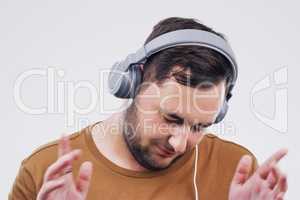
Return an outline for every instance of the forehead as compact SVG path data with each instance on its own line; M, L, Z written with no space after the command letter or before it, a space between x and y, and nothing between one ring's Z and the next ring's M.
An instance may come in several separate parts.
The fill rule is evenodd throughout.
M198 121L210 123L213 121L221 106L224 99L225 87L225 81L222 81L217 84L210 84L210 87L198 87L194 88L179 84L176 80L172 79L168 79L159 85L154 84L150 85L144 93L158 97L151 100L153 101L147 101L148 104L153 104L163 113L167 114L172 113L176 113L177 115L194 122Z

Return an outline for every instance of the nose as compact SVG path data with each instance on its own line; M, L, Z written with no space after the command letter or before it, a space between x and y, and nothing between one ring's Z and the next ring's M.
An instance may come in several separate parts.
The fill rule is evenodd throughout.
M173 130L169 139L168 142L172 147L176 153L181 154L185 152L186 150L187 143L188 137L187 129L181 128L176 129L178 130Z

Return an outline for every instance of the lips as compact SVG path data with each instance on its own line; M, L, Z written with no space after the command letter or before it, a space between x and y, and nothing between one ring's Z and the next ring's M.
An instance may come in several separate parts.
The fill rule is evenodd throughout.
M168 158L166 157L171 157L176 153L174 152L169 150L161 146L157 146L158 152L158 153L161 157Z

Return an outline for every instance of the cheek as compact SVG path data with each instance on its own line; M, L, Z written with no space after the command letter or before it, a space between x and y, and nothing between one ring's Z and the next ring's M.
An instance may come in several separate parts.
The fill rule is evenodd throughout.
M162 132L162 122L160 118L161 117L156 114L142 114L139 120L138 133L140 136L142 144L146 146L164 137L164 132Z
M139 109L137 113L138 113L137 117L138 117L139 132L144 134L146 138L147 137L160 137L162 134L162 136L167 133L167 129L166 125L159 112L159 107L152 104L152 105L143 106L143 108L147 108L148 110L143 109Z

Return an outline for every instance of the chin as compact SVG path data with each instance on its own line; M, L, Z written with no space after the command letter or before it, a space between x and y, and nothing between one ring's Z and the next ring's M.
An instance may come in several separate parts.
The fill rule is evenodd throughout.
M161 169L167 168L172 165L176 158L172 157L166 158L160 157L162 156L157 155L155 160L156 164L159 168L163 168Z

